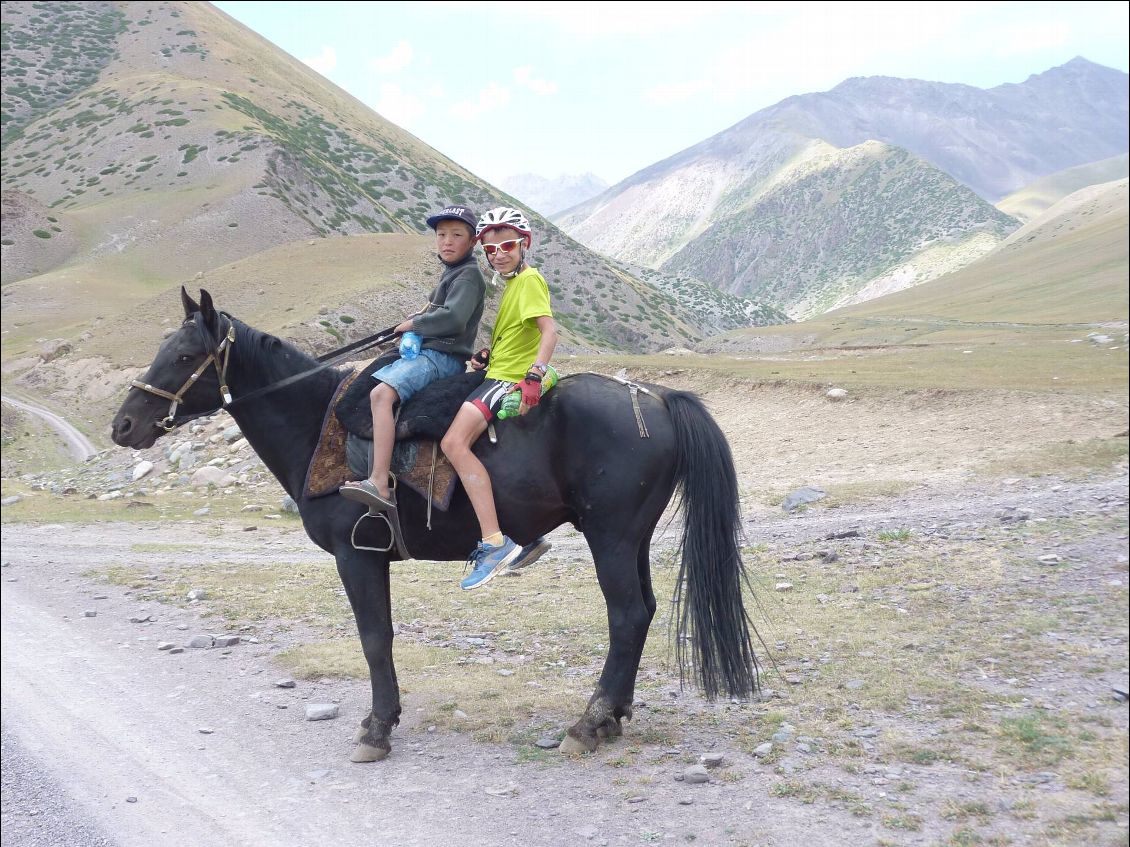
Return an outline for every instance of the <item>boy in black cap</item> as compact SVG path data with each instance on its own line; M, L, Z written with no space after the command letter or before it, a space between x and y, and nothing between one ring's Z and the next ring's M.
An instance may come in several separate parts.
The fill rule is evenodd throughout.
M405 402L433 381L464 372L467 360L471 357L483 310L486 284L473 252L478 217L467 206L451 205L426 220L435 233L438 257L445 266L439 283L430 295L426 306L395 327L397 333L413 332L423 337L419 355L411 359L403 357L371 374L378 384L369 392L373 421L373 470L369 479L346 483L338 490L342 496L380 510L396 506L389 485L389 469L395 437L393 408L397 402Z

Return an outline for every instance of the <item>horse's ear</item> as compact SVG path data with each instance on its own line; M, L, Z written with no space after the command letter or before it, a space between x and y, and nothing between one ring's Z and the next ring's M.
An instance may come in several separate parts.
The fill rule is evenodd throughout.
M182 285L181 290L181 298L183 306L185 310L185 315L186 319L194 313L200 310L200 306L188 295L186 288Z
M202 289L200 291L201 296L199 310L204 320L206 326L213 334L217 334L218 330L218 317L210 294L206 290Z

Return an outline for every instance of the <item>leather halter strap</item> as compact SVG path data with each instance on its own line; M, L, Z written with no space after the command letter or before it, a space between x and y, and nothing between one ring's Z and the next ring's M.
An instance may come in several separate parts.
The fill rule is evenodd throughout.
M210 351L207 357L188 378L178 391L172 393L138 380L131 380L131 386L171 401L168 415L163 419L154 423L159 428L169 433L186 420L176 421L176 412L186 394L210 365L214 365L219 379L221 400L225 406L233 402L230 392L226 383L226 375L232 347L236 340L234 323L226 316L228 323L227 331L217 348ZM201 322L197 318L196 323L207 348L210 341Z

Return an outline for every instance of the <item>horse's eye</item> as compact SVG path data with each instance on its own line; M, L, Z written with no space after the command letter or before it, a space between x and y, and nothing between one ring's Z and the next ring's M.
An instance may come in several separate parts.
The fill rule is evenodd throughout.
M187 354L183 354L178 357L178 363L182 363L186 364L193 361L193 357Z

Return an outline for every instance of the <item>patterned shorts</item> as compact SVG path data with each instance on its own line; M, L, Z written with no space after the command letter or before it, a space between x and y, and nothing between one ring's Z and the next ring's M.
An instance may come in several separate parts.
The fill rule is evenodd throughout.
M492 419L506 396L513 391L517 383L489 379L485 379L482 385L465 400L478 408L488 422Z

